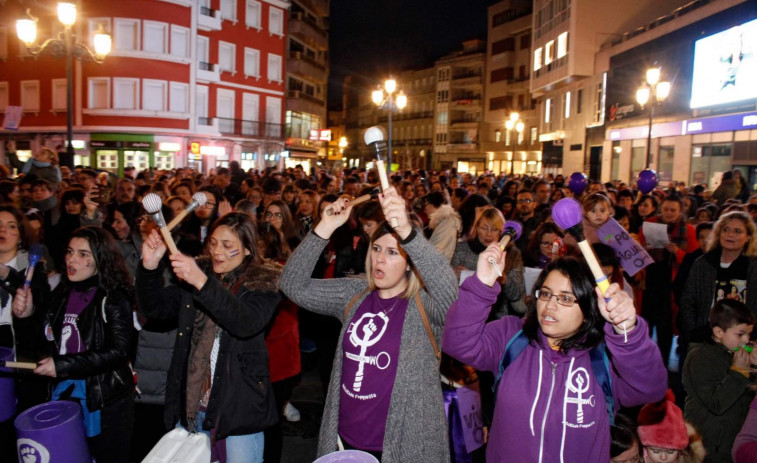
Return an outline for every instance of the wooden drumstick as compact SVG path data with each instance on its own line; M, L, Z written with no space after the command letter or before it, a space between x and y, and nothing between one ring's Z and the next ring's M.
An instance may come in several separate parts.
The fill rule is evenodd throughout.
M374 199L378 198L378 193L372 193L370 194L363 195L349 201L348 206L356 206L368 201ZM324 212L324 213L329 216L333 215L334 211L332 206L327 207Z
M33 370L37 368L37 363L27 362L5 361L0 361L0 367L20 369L28 369Z

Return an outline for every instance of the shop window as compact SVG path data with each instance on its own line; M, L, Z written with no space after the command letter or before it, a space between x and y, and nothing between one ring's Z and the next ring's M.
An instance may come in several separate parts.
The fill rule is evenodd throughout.
M674 180L673 170L674 150L674 146L660 146L659 149L658 174L660 182L661 181L669 182Z
M708 184L708 189L714 190L719 183L722 173L731 169L731 144L715 144L711 145L696 145L692 147L692 152L690 182L691 185L703 183Z

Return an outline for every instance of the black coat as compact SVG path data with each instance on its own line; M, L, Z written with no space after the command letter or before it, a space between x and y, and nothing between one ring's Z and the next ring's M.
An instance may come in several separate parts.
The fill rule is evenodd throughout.
M132 302L125 293L117 292L107 297L104 289L99 286L93 299L78 317L77 324L82 340L87 348L85 352L62 355L57 354L60 350L62 327L68 299L71 289L61 282L53 293L51 308L47 312L47 320L54 336L55 353L53 358L58 379L86 379L87 405L90 410L99 410L110 403L134 393L133 375L128 365L128 354L132 347L133 337Z
M139 265L136 277L138 310L148 318L163 319L178 317L178 330L166 387L165 426L172 429L178 421L187 427L186 398L187 372L196 312L200 310L208 314L221 329L220 344L213 383L203 428L212 429L216 438L220 439L233 435L245 435L259 432L278 422L278 415L269 377L268 354L264 340L265 330L282 296L278 290L278 281L281 270L280 266L264 265L252 265L244 275L238 276L244 280L236 294L223 287L221 282L209 269L207 283L199 291L185 284L163 287L162 268L150 271Z

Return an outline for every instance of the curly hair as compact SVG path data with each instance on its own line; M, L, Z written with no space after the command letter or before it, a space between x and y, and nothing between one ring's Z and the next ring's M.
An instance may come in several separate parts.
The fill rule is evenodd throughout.
M107 294L111 294L117 291L122 291L131 296L134 289L131 275L116 240L111 234L101 227L87 226L76 230L71 234L71 239L78 238L85 239L89 244L99 278L99 285L105 289Z
M709 252L721 248L720 239L722 230L726 223L732 220L738 220L742 222L749 237L743 249L743 254L749 257L757 257L757 228L748 213L741 211L733 211L722 215L715 224L709 242L707 250Z

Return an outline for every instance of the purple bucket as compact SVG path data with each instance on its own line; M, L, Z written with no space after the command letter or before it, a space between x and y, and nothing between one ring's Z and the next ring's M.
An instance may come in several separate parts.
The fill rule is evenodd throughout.
M6 421L13 417L16 411L15 384L14 378L12 375L13 369L5 368L0 368L0 422ZM0 361L14 361L14 353L12 349L0 347Z
M81 406L75 402L65 401L52 401L31 408L20 414L14 422L17 433L17 450L20 463L31 461L42 463L87 463L91 461L82 417Z
M331 453L323 456L314 461L313 463L379 463L379 460L370 454L359 450L345 450Z

